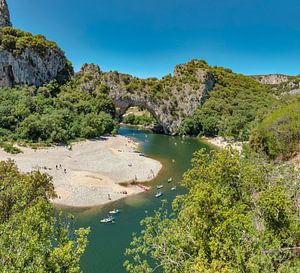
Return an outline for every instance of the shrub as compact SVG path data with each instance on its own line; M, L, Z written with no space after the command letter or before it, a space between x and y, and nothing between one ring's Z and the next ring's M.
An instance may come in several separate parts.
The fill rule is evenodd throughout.
M256 150L262 151L272 158L280 157L285 158L289 158L295 154L298 150L300 139L300 102L296 102L289 105L280 108L265 118L252 133L250 141L251 146Z

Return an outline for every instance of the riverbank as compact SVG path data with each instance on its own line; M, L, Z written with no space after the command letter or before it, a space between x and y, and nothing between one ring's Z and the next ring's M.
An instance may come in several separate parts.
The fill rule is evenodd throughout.
M201 140L206 143L220 149L223 149L230 145L233 149L237 150L242 153L243 145L247 143L248 142L241 142L228 140L222 137L202 137Z
M134 151L138 148L137 143L126 137L120 136L116 136L84 141L73 144L71 150L64 146L57 146L36 150L29 148L21 148L23 153L15 155L9 154L0 149L0 161L10 158L15 161L21 172L28 172L38 169L49 174L53 177L53 182L58 198L51 200L55 205L73 207L87 207L100 206L144 191L137 186L131 184L134 182L144 182L152 180L158 174L162 167L161 163L155 160L142 156Z

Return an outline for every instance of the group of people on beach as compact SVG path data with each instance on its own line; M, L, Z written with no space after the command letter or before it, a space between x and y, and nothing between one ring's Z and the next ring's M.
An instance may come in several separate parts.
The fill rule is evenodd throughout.
M58 170L62 169L62 165L60 164L58 165L56 165L56 170ZM67 173L67 169L65 167L63 170L65 174Z
M122 191L124 192L116 192L114 193L126 195L129 193L126 191ZM108 194L108 200L112 200L111 194Z

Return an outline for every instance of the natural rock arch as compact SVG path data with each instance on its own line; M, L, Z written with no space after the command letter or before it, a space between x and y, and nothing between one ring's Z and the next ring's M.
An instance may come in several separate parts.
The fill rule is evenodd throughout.
M144 79L140 79L126 74L122 74L118 72L101 72L98 65L90 64L84 65L79 73L75 76L83 79L89 79L88 81L84 80L81 87L82 91L91 92L98 88L105 90L113 101L118 111L118 116L122 116L130 106L140 106L148 110L153 116L166 134L177 134L179 130L180 125L185 117L191 116L204 100L208 92L213 88L215 81L214 77L207 68L207 64L202 61L193 60L190 63L176 66L174 72L174 76L169 75L161 79L154 78Z
M169 133L169 132L168 128L157 114L155 110L156 106L150 105L146 101L142 100L135 100L129 99L123 100L125 99L120 99L114 98L114 103L117 109L117 114L120 119L122 118L122 117L127 111L130 107L141 107L147 110L154 118L157 121L158 125L156 129L158 131L162 131L165 133Z

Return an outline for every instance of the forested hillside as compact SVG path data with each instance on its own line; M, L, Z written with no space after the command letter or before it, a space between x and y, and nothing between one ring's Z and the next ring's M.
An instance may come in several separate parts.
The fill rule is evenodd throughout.
M215 136L220 135L225 137L229 137L240 140L248 140L251 130L256 125L256 118L262 115L278 101L273 94L270 87L262 84L249 77L232 72L231 70L220 67L212 67L208 69L214 76L215 80L215 84L212 90L208 93L208 97L195 113L191 117L187 117L181 125L181 133L185 134Z

